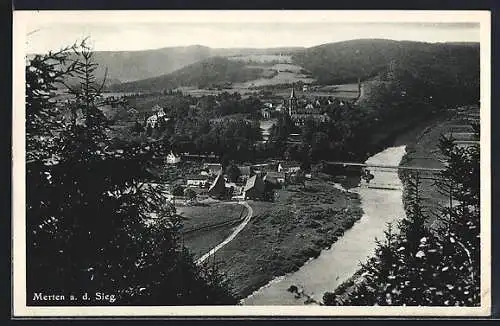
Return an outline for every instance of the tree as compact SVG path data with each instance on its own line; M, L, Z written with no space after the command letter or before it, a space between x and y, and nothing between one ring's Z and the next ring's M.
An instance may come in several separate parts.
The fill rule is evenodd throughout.
M190 200L196 200L197 196L197 194L194 190L190 188L186 188L184 191L184 196L185 196Z
M233 163L226 168L226 174L231 182L236 182L238 181L240 176L241 176L241 172L239 168Z
M27 111L41 103L47 115L28 114L26 123L50 128L51 148L39 147L30 134L27 139L34 154L26 166L27 270L27 293L46 292L47 288L56 293L92 293L100 292L117 295L117 304L127 305L152 304L212 304L235 303L228 287L215 273L207 273L194 263L192 258L177 239L181 223L173 205L164 199L162 186L155 187L144 182L148 175L146 168L153 157L166 151L161 144L125 144L120 148L111 149L113 144L106 134L107 122L96 100L101 87L95 83L91 51L83 45L82 48L67 50L60 53L61 58L73 57L72 71L81 83L69 89L75 101L75 108L83 113L82 124L73 120L60 124L51 122L61 117L51 109L56 105L50 97L42 102L38 94L48 87L29 83L25 86L32 89L27 93ZM29 63L27 70L35 74L29 80L35 80L37 75L60 74L61 81L67 76L63 65L40 65L39 62L52 62L52 54L35 61L39 68L33 70ZM103 302L91 301L87 304L107 304Z
M185 192L185 190L183 186L178 184L173 186L171 191L172 195L177 196L183 196Z
M143 130L144 132L144 127L137 121L135 121L134 126L132 128L132 132L137 134L142 132Z

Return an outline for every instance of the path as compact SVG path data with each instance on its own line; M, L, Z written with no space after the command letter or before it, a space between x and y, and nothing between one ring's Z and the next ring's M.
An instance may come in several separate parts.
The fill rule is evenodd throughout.
M230 236L226 238L223 242L219 243L216 247L213 248L196 261L196 264L200 264L202 263L208 258L213 255L220 249L233 240L245 227L251 219L253 215L253 210L249 204L245 201L242 201L237 203L247 208L247 215L241 224L239 224Z

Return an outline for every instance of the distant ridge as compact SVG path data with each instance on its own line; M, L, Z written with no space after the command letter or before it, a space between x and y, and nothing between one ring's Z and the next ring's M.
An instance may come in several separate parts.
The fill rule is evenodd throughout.
M430 67L448 75L452 71L458 74L458 76L463 76L465 72L474 74L479 72L479 43L432 43L409 41L399 41L383 39L359 39L332 43L324 44L298 51L293 54L293 61L311 72L320 84L336 84L356 82L358 78L362 80L370 78L385 70L391 62L396 62L400 65L411 66L416 69ZM472 77L467 74L467 78Z
M228 63L227 56L254 54L285 53L292 56L293 62L309 71L319 84L339 84L357 82L358 78L362 80L366 80L387 71L392 63L396 63L401 67L407 67L411 73L432 82L433 76L439 76L440 80L448 84L453 84L458 87L462 84L467 85L478 83L479 79L479 43L456 42L450 43L432 43L408 41L399 41L383 39L358 39L324 44L308 48L241 49L209 49L210 54L216 53L220 55L218 59L210 58L204 59L205 64L195 63L171 73L160 76L113 86L114 90L130 91L143 90L158 90L181 86L205 86L215 84L238 82L251 80L258 77L260 71L250 69L239 62Z
M260 49L256 48L212 48L201 45L188 45L190 46L166 47L149 50L119 51L95 51L95 60L99 65L96 74L99 78L103 78L106 67L108 70L108 79L114 83L127 82L155 77L167 74L189 65L214 56L236 56L238 55L290 53L304 49L300 47L284 47ZM33 54L28 54L28 58L33 57Z
M240 61L231 60L225 57L215 56L217 57L211 57L184 67L169 74L126 83L111 85L107 90L114 91L160 91L166 89L171 89L183 86L193 86L201 88L217 86L222 86L227 83L242 82L259 78L264 69L246 67L244 63Z

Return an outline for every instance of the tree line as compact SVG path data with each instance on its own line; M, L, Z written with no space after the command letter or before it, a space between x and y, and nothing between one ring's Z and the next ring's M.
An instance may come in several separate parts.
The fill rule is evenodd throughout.
M94 74L96 67L91 50L83 43L58 51L36 56L28 62L26 69L26 170L27 300L27 304L52 304L48 302L33 301L33 293L57 293L74 294L103 292L116 295L118 305L179 305L236 304L229 285L215 268L195 265L192 256L180 241L179 234L182 224L173 206L160 197L160 191L143 182L148 173L146 167L153 157L165 154L167 149L160 143L132 143L111 150L112 141L107 133L109 125L96 100L102 88L96 81ZM57 83L63 83L67 76L78 78L79 84L68 89L76 101L74 107L57 108L50 94ZM70 114L70 119L62 119L71 109L82 112L80 118ZM64 304L104 304L92 301L83 303L81 300Z

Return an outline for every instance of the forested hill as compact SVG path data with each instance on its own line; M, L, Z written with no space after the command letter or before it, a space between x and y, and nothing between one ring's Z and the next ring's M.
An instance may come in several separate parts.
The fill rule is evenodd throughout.
M96 77L101 80L107 68L107 84L114 84L122 82L127 82L151 78L170 73L189 65L206 59L211 57L218 56L226 57L231 56L239 56L259 54L288 54L304 49L298 47L276 48L259 49L253 48L212 48L200 45L169 47L154 49L135 51L94 51L94 60L98 65L96 73ZM35 55L31 54L27 58L31 58Z
M466 84L479 82L479 43L429 43L406 41L399 41L380 39L360 39L320 45L293 53L293 59L295 63L310 71L320 84L337 84L354 82L359 78L363 80L373 77L382 72L386 71L391 62L396 63L400 66L405 66L427 79L432 78L438 82L449 82Z
M246 67L245 63L221 57L212 57L190 65L175 71L173 73L167 74L157 77L145 79L138 81L119 84L110 86L108 90L119 91L155 91L175 88L183 86L208 87L222 85L226 83L241 82L256 79L262 74L263 69Z
M103 76L107 67L109 79L117 80L121 82L125 82L142 79L169 73L188 65L207 58L211 56L211 49L204 46L195 45L183 47L171 47L151 50L137 51L95 51L94 56L95 61L99 64L96 76Z

